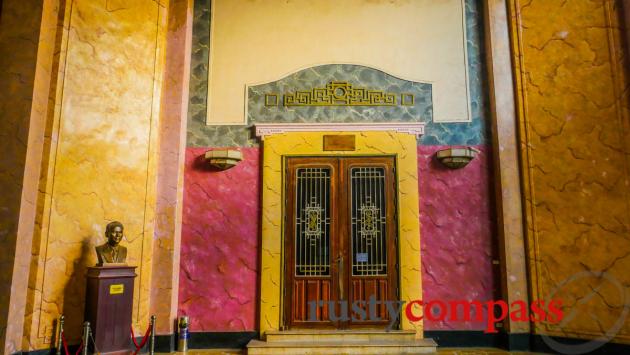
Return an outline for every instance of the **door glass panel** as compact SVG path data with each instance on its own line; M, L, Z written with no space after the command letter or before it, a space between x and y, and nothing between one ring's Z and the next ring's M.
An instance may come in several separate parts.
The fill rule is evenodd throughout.
M386 214L385 187L385 169L381 167L351 167L350 172L351 198L350 208L351 220L352 276L387 276L387 260L386 229L387 225Z
M330 276L330 195L331 173L330 168L297 168L296 174L295 237L295 275L303 277L314 276Z

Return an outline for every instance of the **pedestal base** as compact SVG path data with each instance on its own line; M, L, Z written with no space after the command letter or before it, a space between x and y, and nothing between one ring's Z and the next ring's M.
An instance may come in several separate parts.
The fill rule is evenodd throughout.
M112 265L108 266L89 267L87 274L87 286L85 320L90 322L96 350L102 354L129 354L132 348L130 329L132 322L133 293L134 289L135 266Z

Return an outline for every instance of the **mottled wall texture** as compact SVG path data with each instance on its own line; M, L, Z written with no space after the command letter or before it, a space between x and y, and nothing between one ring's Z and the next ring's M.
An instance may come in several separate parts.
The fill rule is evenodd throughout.
M104 229L108 222L119 219L125 226L128 265L137 266L134 294L133 326L138 334L146 328L151 313L159 315L157 333L173 333L172 321L176 317L179 276L179 238L181 219L190 51L192 21L192 0L153 1L149 0L31 0L23 1L1 0L0 43L0 239L0 352L9 354L51 348L55 321L65 314L65 336L71 344L78 344L84 319L85 279L86 267L96 265L94 246L105 242Z
M95 264L94 245L104 243L103 227L112 219L124 222L129 264L138 266L134 302L134 325L138 331L148 323L156 180L156 146L159 116L165 10L163 5L151 0L110 1L72 0L63 2L45 2L43 18L49 18L51 30L58 30L52 39L44 38L45 43L55 46L50 57L53 61L46 100L50 105L46 111L45 137L41 162L32 162L41 169L34 227L29 232L32 237L32 247L26 260L30 261L30 270L19 276L28 284L28 291L22 296L26 303L22 342L16 347L21 350L42 349L50 346L54 321L61 313L66 315L67 338L73 343L79 340L83 320L86 267Z
M54 43L55 26L48 28L48 17L42 16L44 4L40 0L26 1L6 0L0 3L2 10L0 25L0 248L0 334L0 353L11 353L20 348L25 303L26 281L25 276L28 272L31 239L32 235L28 231L33 229L39 176L39 164L47 105L47 94L52 53L51 45L39 46L40 30L42 38Z
M191 315L193 331L255 331L260 271L258 261L262 251L259 246L260 193L259 186L261 182L259 141L252 137L251 126L206 126L206 110L210 0L195 0L186 158L179 298L179 313ZM490 149L487 137L488 117L484 81L481 1L469 0L466 4L467 49L469 63L472 123L434 123L431 119L431 104L428 97L424 107L397 121L421 121L426 123L426 133L418 142L418 157L423 280L423 298L428 299L472 299L484 301L494 297L495 285L492 265L494 218L491 191ZM259 109L261 113L258 117L255 110L249 112L249 122L384 122L389 116L371 113L363 115L352 112L337 115L335 110L315 110L311 116L305 111L298 114L275 114L254 102L249 102L250 107ZM373 69L357 66L342 66L336 65L304 71L305 75L296 79L296 86L321 85L328 69L331 79L341 75L368 87L386 91L387 85L376 80L381 74L371 77ZM437 150L452 145L474 146L481 151L479 157L464 169L452 171L440 167L433 157ZM244 160L236 167L224 172L208 170L198 162L206 150L232 146L244 152ZM424 330L479 330L484 328L483 322L425 322ZM314 73L312 83L307 82L308 73ZM271 83L266 88L275 88L281 84ZM410 84L396 81L397 86ZM254 99L261 94L252 92ZM361 77L361 72L371 74Z
M492 188L491 177L491 149L487 146L476 146L480 153L464 170L452 170L444 167L433 157L436 151L449 146L427 146L423 145L418 147L418 157L421 235L423 278L423 296L425 301L438 300L448 301L465 300L489 300L496 296L495 291L495 277L492 265L493 251L494 215L490 197ZM485 329L485 321L476 321L474 316L472 321L454 320L435 321L425 320L425 330L474 330Z
M259 253L258 242L260 206L259 148L241 148L244 159L238 166L226 171L212 171L202 159L207 147L189 147L186 152L185 184L180 273L179 313L191 315L191 331L242 331L255 329L257 302Z
M592 338L601 336L623 342L630 342L630 320L627 316L630 296L630 181L630 138L628 106L627 52L623 48L620 2L607 0L591 1L529 1L511 0L512 37L517 87L517 95L527 227L530 286L533 299L563 298L568 321L559 324L535 323L535 332L562 336Z

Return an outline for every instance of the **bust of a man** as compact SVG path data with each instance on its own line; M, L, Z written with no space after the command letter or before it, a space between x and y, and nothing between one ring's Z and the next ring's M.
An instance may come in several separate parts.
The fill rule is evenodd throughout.
M123 237L123 224L117 221L114 221L107 224L105 234L108 240L105 244L95 247L98 259L98 266L101 266L105 264L118 264L125 263L126 259L127 251L126 247L119 245Z

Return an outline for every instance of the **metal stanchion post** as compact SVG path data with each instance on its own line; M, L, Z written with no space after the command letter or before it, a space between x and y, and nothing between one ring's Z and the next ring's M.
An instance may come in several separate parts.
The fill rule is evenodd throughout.
M87 321L84 322L83 337L83 349L82 354L84 355L88 355L88 349L90 333L90 323Z
M64 324L65 319L64 315L61 315L58 321L58 333L57 340L56 353L57 355L61 355L62 351L63 344L62 340Z
M155 328L156 316L152 315L150 319L150 325L151 329L149 349L149 353L150 355L154 355L155 347Z

